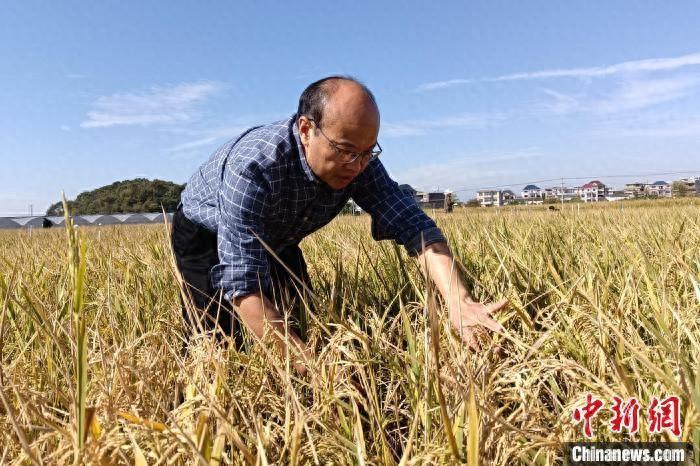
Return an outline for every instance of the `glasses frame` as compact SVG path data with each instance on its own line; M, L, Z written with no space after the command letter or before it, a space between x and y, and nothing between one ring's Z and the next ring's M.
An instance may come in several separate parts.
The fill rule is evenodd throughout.
M351 164L361 157L366 158L366 162L362 162L366 165L377 159L382 152L383 151L378 141L375 144L376 150L374 148L364 152L355 152L344 149L338 146L338 144L327 136L316 122L316 121L310 118L308 120L318 129L334 150L339 158L341 158L340 163L345 164ZM348 154L352 158L348 161L342 160L344 154Z

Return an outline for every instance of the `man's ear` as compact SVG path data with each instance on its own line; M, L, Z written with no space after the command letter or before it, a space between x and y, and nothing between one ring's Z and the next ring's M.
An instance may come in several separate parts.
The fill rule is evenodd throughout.
M301 140L303 144L308 144L312 128L311 121L305 116L300 116L297 121L298 128Z

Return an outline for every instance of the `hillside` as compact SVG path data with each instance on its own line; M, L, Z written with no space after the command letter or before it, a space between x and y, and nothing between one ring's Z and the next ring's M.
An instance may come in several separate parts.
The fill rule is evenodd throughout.
M69 207L72 213L77 215L126 213L141 212L161 212L161 204L168 213L174 211L180 199L180 194L184 186L172 182L160 180L151 180L141 178L116 182L93 190L80 193L75 200L68 200ZM51 205L47 211L47 215L63 215L63 204L59 201Z

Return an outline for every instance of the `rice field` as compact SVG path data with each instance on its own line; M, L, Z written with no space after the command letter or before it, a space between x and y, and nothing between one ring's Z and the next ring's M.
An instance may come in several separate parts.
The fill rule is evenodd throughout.
M589 393L607 404L591 424L595 440L688 441L700 452L700 201L682 200L566 207L554 212L544 208L468 209L434 216L448 238L476 298L489 302L508 297L511 306L494 317L506 328L479 354L467 349L450 330L443 306L413 260L391 242L372 242L367 216L342 217L302 242L316 296L307 334L316 356L307 376L291 371L288 358L275 352L270 341L250 345L248 352L236 352L200 334L184 358L178 282L165 225L101 227L0 232L0 464L131 464L236 465L297 464L422 465L427 464L560 465L563 441L584 441L583 425L572 418ZM644 413L653 396L679 396L681 433L652 433ZM613 433L610 425L612 397L637 398L642 408L638 433ZM494 344L506 349L500 356L491 351Z

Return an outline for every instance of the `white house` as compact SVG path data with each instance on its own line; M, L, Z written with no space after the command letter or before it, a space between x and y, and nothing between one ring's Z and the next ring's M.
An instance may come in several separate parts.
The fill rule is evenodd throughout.
M606 200L606 195L610 193L611 189L606 187L603 183L598 180L594 180L590 182L585 184L578 189L578 191L582 201L587 202L597 202Z
M526 200L542 200L545 196L545 191L535 185L531 184L524 187L521 193L522 198Z
M657 181L650 185L647 185L645 190L648 194L652 196L663 197L672 197L672 192L671 185L664 181Z
M506 205L515 199L515 194L510 190L481 190L477 192L477 199L482 207L497 206Z

